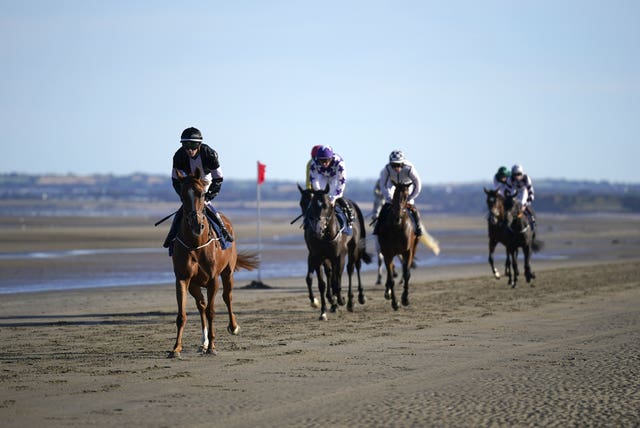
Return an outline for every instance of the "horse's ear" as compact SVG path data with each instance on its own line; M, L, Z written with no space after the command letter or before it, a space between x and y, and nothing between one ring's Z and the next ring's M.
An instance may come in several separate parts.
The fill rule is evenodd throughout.
M327 184L324 191L325 193L329 193L330 187L328 182Z
M301 194L302 192L303 194L304 190L300 185L299 183L296 183L298 188Z
M196 168L194 176L196 179L200 179L201 177L201 172L199 168Z
M483 188L485 193L485 194L489 194L489 190L485 187Z

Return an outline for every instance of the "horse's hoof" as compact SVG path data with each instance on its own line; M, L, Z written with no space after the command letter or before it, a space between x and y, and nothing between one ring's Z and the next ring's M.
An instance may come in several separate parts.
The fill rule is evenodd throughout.
M395 301L393 301L392 304L392 308L397 311L399 308L399 306L397 302Z
M500 277L501 277L499 272L495 271L497 272L494 272L494 275L495 279L500 279Z
M319 308L319 303L318 299L314 297L310 304L312 308Z
M233 329L231 325L230 324L227 328L228 332L232 335L236 335L239 333L240 329L239 325L236 325L235 329L234 327Z
M391 294L389 290L385 290L384 296L386 300L390 300L391 298Z
M340 306L344 306L346 303L346 302L342 296L340 296L342 295L338 296L338 303Z
M364 305L366 303L366 299L364 295L360 295L358 298L358 300L359 304Z
M333 304L332 306L331 304L330 311L331 313L335 313L337 311L337 307L339 307L335 304Z
M409 306L409 299L407 298L402 298L402 305L406 307L407 306Z
M181 359L181 353L179 352L173 351L169 351L171 352L168 352L167 358L172 358Z
M516 288L516 283L512 283L514 284L511 284L511 288L513 289Z
M327 321L328 319L326 313L322 313L319 318L320 321Z
M218 353L216 349L207 349L204 353L203 351L203 356L216 356Z

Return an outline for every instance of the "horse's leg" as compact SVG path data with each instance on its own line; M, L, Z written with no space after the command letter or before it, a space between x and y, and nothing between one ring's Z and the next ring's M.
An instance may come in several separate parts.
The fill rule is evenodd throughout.
M525 244L523 247L523 252L524 264L526 283L530 283L533 277L531 270L530 262L531 252L530 244Z
M353 298L354 296L352 290L352 277L354 269L355 264L350 255L347 265L348 283L348 287L347 310L353 312L354 303L353 302Z
M362 263L361 260L358 260L355 265L358 284L358 300L359 304L365 304L366 300L363 287L362 284L360 272L361 267Z
M201 345L199 351L204 353L208 348L210 344L209 337L209 325L206 313L207 307L207 302L206 302L200 286L194 286L192 283L188 290L194 299L200 316L202 337L201 338Z
M318 299L314 296L312 288L312 279L313 271L312 267L311 256L308 256L308 268L306 278L305 278L308 290L308 294L310 302L311 308L318 308L319 304Z
M320 321L327 321L327 316L326 311L327 313L326 298L329 296L325 296L325 289L327 285L325 281L322 273L323 265L317 266L317 278L319 293L321 297L321 304L320 309L321 307ZM326 269L325 272L326 274Z
M220 283L219 276L214 276L207 285L207 298L206 317L208 324L208 346L202 351L208 354L216 354L214 339L215 339L215 327L214 325L215 311L214 307L215 297L219 288Z
M375 285L380 285L382 282L382 276L383 262L384 258L380 252L377 252L378 267L377 268L377 276L376 280Z
M519 275L517 260L518 256L518 251L517 246L512 252L511 256L512 268L512 272L513 280L511 286L513 288L515 288L517 284L518 275Z
M506 255L505 266L505 274L508 278L508 284L510 285L512 284L511 265L511 258L509 249L506 247L505 251Z
M337 297L337 304L343 307L346 303L342 295L341 288L341 284L342 274L344 270L345 266L345 255L343 254L336 257L336 265L335 272L333 272L334 281L333 282L334 286L332 287L334 293Z
M175 344L173 349L168 356L170 358L180 357L182 349L182 337L186 323L187 317L186 309L187 291L189 280L180 280L176 279L176 295L178 307L178 314L176 319L177 335Z
M413 259L413 251L408 251L403 258L403 266L402 264L403 272L403 278L404 282L403 293L401 299L403 306L409 306L409 297L408 299L409 291L409 281L411 274L411 266ZM414 249L415 252L415 246Z
M393 271L392 267L393 263L393 256L387 257L389 256L385 255L385 264L387 272L387 278L385 286L386 287L385 294L385 298L391 299L392 308L395 310L398 310L399 306L395 296L394 287Z
M229 323L227 329L230 334L235 335L239 333L240 328L237 322L234 314L232 308L232 290L234 285L234 281L233 272L228 265L221 273L222 282L223 288L223 300L227 308L229 319Z
M498 241L495 240L490 238L489 243L489 255L488 260L493 274L496 279L500 279L500 274L498 270L495 268L494 263L493 254Z

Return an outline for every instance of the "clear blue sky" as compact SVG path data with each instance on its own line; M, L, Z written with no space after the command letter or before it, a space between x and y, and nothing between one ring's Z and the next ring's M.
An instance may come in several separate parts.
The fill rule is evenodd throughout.
M225 178L256 178L256 160L267 164L267 179L304 180L304 168L313 144L329 144L346 159L349 178L376 178L392 149L403 149L427 184L489 180L499 165L520 162L532 177L640 182L640 1L505 0L501 1L348 1L105 1L101 0L35 1L0 1L0 128L2 132L1 173L169 173L181 130L191 125L202 129L206 142L219 151Z

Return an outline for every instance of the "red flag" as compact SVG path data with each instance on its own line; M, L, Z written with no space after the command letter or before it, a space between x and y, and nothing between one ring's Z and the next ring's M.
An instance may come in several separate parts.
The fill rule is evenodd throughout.
M265 181L266 165L261 163L258 160L257 165L257 181L258 185L260 185Z

